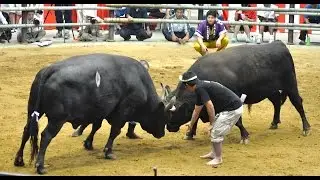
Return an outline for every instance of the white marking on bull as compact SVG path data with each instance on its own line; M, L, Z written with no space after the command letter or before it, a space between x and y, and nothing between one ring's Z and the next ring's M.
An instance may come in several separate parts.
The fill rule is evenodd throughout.
M280 95L282 92L282 90L279 90Z
M169 110L173 112L176 110L176 109L177 108L173 105L171 109Z
M242 102L243 104L247 96L246 94L242 94L240 98Z
M38 116L39 118L39 112L35 111L31 114L31 118L32 117L36 116L36 120L38 123L39 119Z
M183 79L182 75L180 75L179 78L180 81L183 82L187 82L197 79L197 76L194 76L188 79L184 80Z
M96 84L98 88L100 86L100 82L101 78L99 73L98 72L97 70L96 75Z

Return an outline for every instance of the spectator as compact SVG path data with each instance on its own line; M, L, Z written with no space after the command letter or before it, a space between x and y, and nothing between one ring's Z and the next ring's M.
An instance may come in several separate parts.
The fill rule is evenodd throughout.
M63 18L65 21L65 23L72 23L72 11L70 10L55 10L56 23L63 23ZM65 31L63 36L62 37L62 33L63 27L56 27L56 28L58 31L54 38L61 38L64 36L65 39L69 39L70 38L70 34L69 29L70 31L72 27L70 26L66 26L64 27ZM74 6L71 4L55 4L55 6Z
M183 44L187 42L193 35L195 32L195 28L191 28L189 24L187 23L183 24L177 23L171 23L166 26L168 27L164 27L162 31L165 37L168 41L179 42L177 43ZM171 19L178 20L178 19L182 20L182 19L186 20L189 19L185 16L184 15L184 9L175 9L175 14L170 17L169 19Z
M11 40L12 35L11 30L10 28L4 28L0 29L0 43L4 43L5 41L3 40L7 40L7 41ZM1 12L0 10L0 24L6 25L10 23L10 21L9 14L5 12Z
M87 16L86 15L86 20L87 24L89 22L92 24L87 26L84 29L79 32L79 35L78 40L81 41L90 41L97 40L97 38L102 36L102 34L100 32L100 27L95 23L99 23L103 21L102 19L96 16L95 17Z
M136 23L130 23L120 29L120 36L126 41L130 40L131 39L131 35L135 35L138 40L138 41L142 41L146 39L151 38L152 34L151 32L148 24ZM147 12L146 8L127 8L127 10L126 15L130 22L131 20L132 22L133 18L147 18ZM145 30L145 26L147 26L147 30Z
M227 46L229 41L226 34L227 33L226 29L224 25L221 21L217 19L217 11L215 10L209 10L206 15L207 19L200 23L197 30L195 34L197 35L197 41L194 45L195 50L199 52L202 55L206 55L208 52L208 48L217 48L217 51L224 50Z
M255 15L254 11L250 10L245 11L237 10L235 13L235 21L243 21L252 22L256 21ZM238 41L237 38L237 36L239 32L239 30L242 31L244 31L246 34L247 35L246 40L247 43L251 42L250 35L250 30L252 27L252 25L235 25L234 34L233 39L232 37L232 42L234 42ZM250 7L250 5L248 4L241 4L242 7Z
M277 22L277 16L274 11L258 11L257 14L258 17L261 22ZM257 39L257 44L260 44L262 40L263 34L265 31L269 31L270 35L269 43L271 43L273 40L273 33L274 29L273 27L265 26L260 26L259 29L259 35ZM257 7L274 8L279 8L276 5L272 4L258 4Z
M116 10L114 11L116 19L117 18L127 17L126 16L126 7L122 7L120 10ZM120 30L123 25L117 24L115 25L116 29L115 33L116 35L120 34Z
M25 35L25 41L29 43L38 42L46 35L46 32L40 27L37 25L43 24L43 20L39 17L41 16L40 14L30 10L27 15L27 24L33 24L36 26L34 27L27 28L27 31ZM18 32L17 36L17 40L19 43L23 42L21 28ZM20 24L22 24L22 18L20 18L19 23Z
M158 9L150 8L146 11L149 12L149 16L156 18L161 18L161 19L165 17L166 15L166 9Z
M305 15L304 18L304 23L307 24L314 23L319 24L320 22L320 16ZM301 30L300 33L299 39L302 40L298 43L301 45L305 45L307 43L305 42L307 34L307 30ZM309 4L304 8L309 9L320 9L320 4Z
M18 24L19 22L19 20L22 16L22 11L9 11L9 15L11 24ZM12 8L17 7L21 7L21 4L4 4L5 7L10 7L10 8L14 7ZM15 30L14 31L15 33Z

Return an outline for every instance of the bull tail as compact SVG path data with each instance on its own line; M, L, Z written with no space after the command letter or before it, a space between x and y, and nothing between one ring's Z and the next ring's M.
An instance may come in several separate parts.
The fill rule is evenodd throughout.
M248 104L247 107L248 105L248 111L250 115L251 113L252 104Z
M42 87L44 83L48 77L47 68L46 69L42 69L37 75L31 87L31 88L28 105L28 123L30 138L31 149L30 162L31 163L35 158L38 153L38 148L39 150L38 143L38 137L39 127L38 122L41 117L41 116L45 113L41 112L40 102L41 104Z

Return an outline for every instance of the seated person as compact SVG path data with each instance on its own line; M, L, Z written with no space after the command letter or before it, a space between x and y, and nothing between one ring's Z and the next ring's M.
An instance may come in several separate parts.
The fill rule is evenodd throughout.
M144 24L140 23L128 23L127 25L121 28L120 32L120 36L126 41L130 40L131 39L131 35L135 35L138 40L138 41L142 41L146 39L151 38L152 34L150 30L149 26L146 22L147 30L145 30ZM133 20L133 18L147 18L147 12L146 8L127 8L127 10L126 15L129 20Z
M125 18L126 16L126 7L122 7L121 9L117 10L114 11L116 19L117 18ZM117 36L120 32L120 30L122 26L122 24L117 24L115 25L116 29L115 33Z
M162 32L167 40L170 41L177 42L181 44L183 44L187 42L193 35L195 32L195 28L191 28L189 24L187 23L183 24L177 23L168 23L162 30ZM184 10L182 9L175 9L175 14L168 19L175 19L175 20L179 19L183 19L187 20L188 19L185 15L184 17Z
M165 17L166 15L166 9L158 9L150 8L146 11L149 12L149 16L156 18L160 18L161 19Z
M45 30L43 30L43 28L38 26L39 24L43 24L43 21L40 16L42 16L38 13L35 13L35 11L29 10L27 16L27 24L33 24L36 26L34 27L27 28L27 32L25 35L25 41L29 43L37 42L41 42L40 41L46 34ZM20 28L17 35L17 40L19 43L23 42L21 28ZM22 24L22 18L21 19L20 17L19 24Z
M97 40L98 37L102 36L101 32L100 34L100 27L95 23L99 23L103 21L100 17L96 16L97 17L86 16L86 23L90 22L92 24L87 26L84 29L80 30L78 40L81 41L90 41Z
M261 22L277 22L277 16L274 11L258 11L257 14L258 17ZM274 27L264 26L260 26L259 29L259 35L257 39L257 44L260 44L262 41L263 33L269 31L270 35L269 43L271 43L273 41L273 37ZM277 8L277 6L273 4L258 4L257 7L276 8Z
M10 28L2 28L4 29L0 29L0 43L5 43L5 40L9 42L10 41L12 37L12 33ZM10 18L8 13L4 12L1 12L0 10L0 26L1 24L6 25L10 23Z
M305 15L304 18L304 23L307 24L314 23L319 24L320 22L320 16ZM301 45L305 45L306 44L305 42L307 34L307 30L302 30L301 29L299 39L302 40L298 43ZM309 4L304 7L307 9L320 9L320 4Z
M206 15L207 19L200 23L197 30L195 34L197 37L197 41L194 45L194 49L202 55L205 56L208 52L208 48L217 48L217 51L224 50L227 46L229 41L227 36L227 32L225 26L221 21L217 19L217 11L215 10L209 10Z
M254 11L250 10L246 11L237 10L235 13L235 21L242 21L255 22L256 20L255 16ZM252 27L252 25L235 25L234 34L232 39L232 43L233 42L239 41L237 40L237 36L239 32L240 31L245 32L247 36L246 41L247 43L251 42L250 35L250 30ZM242 7L250 7L250 5L248 4L241 4Z

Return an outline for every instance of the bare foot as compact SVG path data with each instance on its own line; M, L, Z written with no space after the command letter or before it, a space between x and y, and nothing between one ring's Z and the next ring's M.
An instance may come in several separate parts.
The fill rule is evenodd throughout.
M202 156L200 156L200 158L207 159L214 159L215 157L214 153L212 151L207 154Z
M208 165L212 166L216 168L218 165L222 164L222 158L214 158L214 159L206 163Z

